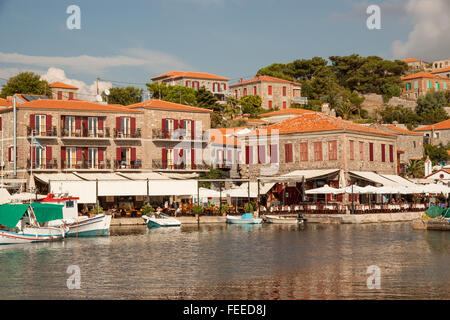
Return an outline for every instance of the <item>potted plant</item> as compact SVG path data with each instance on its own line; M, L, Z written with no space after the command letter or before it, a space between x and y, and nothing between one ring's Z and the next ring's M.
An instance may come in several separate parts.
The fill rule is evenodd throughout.
M226 216L228 212L228 206L222 206L221 208L221 212L222 216Z
M245 203L244 205L244 209L245 213L252 213L253 215L253 207L252 203Z
M204 210L202 206L198 205L194 205L193 210L193 212L196 218L198 218L199 215L203 213Z
M96 207L93 207L89 212L91 217L95 216L95 215L103 213L103 208L100 206Z
M153 206L152 206L148 204L144 205L141 209L143 214L146 215L151 214L155 211L154 210Z

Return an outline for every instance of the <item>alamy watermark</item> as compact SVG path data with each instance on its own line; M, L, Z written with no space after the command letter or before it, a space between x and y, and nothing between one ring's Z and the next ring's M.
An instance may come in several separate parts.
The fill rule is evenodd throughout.
M371 5L367 7L366 14L370 15L367 19L366 24L368 29L371 30L377 29L381 29L381 10L379 6L377 5Z
M372 265L367 268L366 274L367 274L371 275L367 278L366 285L367 283L367 288L372 290L375 289L381 289L381 270L378 266L374 265Z
M66 273L71 274L69 278L66 280L67 288L71 290L76 289L81 289L81 272L79 266L75 265L70 265L67 269Z
M81 29L81 10L79 6L75 5L71 5L67 7L66 13L71 15L67 18L66 22L67 28L70 30L79 29L77 30Z

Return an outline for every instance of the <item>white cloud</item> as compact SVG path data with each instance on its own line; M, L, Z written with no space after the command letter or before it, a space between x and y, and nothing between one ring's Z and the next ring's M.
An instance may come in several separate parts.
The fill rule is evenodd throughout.
M48 81L50 83L57 82L61 82L78 87L78 98L84 100L95 101L97 87L95 82L90 85L82 81L74 79L71 79L67 77L64 70L52 67L47 70L47 72L41 75L41 79ZM112 88L112 83L103 81L98 81L99 91L100 94L106 89Z
M406 7L406 12L412 21L414 26L408 37L406 42L396 41L392 44L392 53L394 58L400 59L412 57L423 59L430 62L434 60L450 58L450 1L446 0L408 0Z
M71 57L45 56L34 56L17 53L6 53L0 52L0 63L4 63L25 65L48 68L53 66L76 72L97 75L112 67L138 67L142 68L150 73L158 73L165 72L169 69L193 69L184 63L175 56L152 50L138 49L129 49L124 55L114 56L99 57L84 55Z

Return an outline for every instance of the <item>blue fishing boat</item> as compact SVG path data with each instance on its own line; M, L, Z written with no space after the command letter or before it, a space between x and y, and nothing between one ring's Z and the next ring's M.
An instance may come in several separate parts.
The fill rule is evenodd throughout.
M253 218L253 214L251 213L246 213L241 216L233 216L227 215L226 218L226 222L230 224L261 224L262 220L262 218Z

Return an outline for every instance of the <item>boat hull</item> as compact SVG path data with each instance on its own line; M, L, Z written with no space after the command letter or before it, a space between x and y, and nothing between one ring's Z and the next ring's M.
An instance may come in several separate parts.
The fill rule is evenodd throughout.
M102 236L108 236L110 233L111 215L105 215L101 214L92 218L82 219L68 225L69 229L68 237L79 237Z
M287 218L285 217L269 216L265 216L265 222L273 224L295 224L302 223L302 221L297 218L293 218L291 217Z
M243 219L241 217L233 216L227 216L226 218L226 222L230 224L259 224L262 222L262 218Z
M0 231L0 245L16 244L31 243L44 242L59 241L65 238L68 232L68 228L41 227L43 228L26 228L21 232L16 233L7 231Z
M144 216L143 217L149 228L171 227L177 227L181 226L181 222L180 221L176 219L171 217L160 218Z

